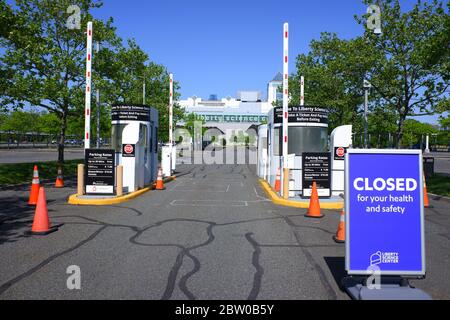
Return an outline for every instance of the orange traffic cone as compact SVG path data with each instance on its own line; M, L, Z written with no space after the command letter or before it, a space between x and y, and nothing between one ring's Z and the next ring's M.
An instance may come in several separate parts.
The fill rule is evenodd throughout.
M423 173L423 189L424 187L423 194L423 199L424 207L427 208L432 208L432 206L430 205L428 196L427 191L425 175Z
M37 204L39 191L40 185L38 170L37 164L36 166L35 164L33 172L33 176L31 190L28 203L30 205L35 205Z
M312 195L311 193L309 208L307 214L305 214L306 217L315 218L321 218L325 215L321 214L320 207L319 199L317 189L316 182L313 182L312 191Z
M345 214L344 210L342 210L340 215L340 219L337 231L335 236L333 236L334 241L338 243L344 243L345 241Z
M64 183L63 179L62 168L59 166L58 168L56 182L55 181L55 186L56 188L60 188L64 187Z
M157 179L156 184L156 188L154 189L159 190L165 190L164 183L162 177L162 169L163 168L159 167Z
M276 177L274 190L277 192L280 192L281 188L281 170L279 166L277 172Z
M59 228L56 226L51 228L48 215L47 204L46 200L45 191L43 187L39 189L39 194L36 208L33 223L32 228L30 233L37 235L44 235L48 234L57 230Z

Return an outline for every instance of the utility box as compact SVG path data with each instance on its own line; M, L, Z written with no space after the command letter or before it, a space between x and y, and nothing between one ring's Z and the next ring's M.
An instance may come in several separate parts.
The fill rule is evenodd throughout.
M117 104L112 106L112 146L115 152L115 163L123 165L123 192L128 193L141 189L155 181L157 176L158 158L157 156L158 152L157 136L158 128L158 111L150 106L144 105Z
M426 179L427 178L434 176L434 158L432 157L423 157L423 168Z

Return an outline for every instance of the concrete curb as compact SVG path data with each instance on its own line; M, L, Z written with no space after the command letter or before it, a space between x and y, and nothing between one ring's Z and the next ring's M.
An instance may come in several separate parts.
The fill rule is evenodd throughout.
M110 205L122 203L128 201L137 197L151 190L156 189L154 184L147 187L139 190L119 197L102 199L86 199L78 198L78 194L74 194L69 196L68 203L74 205L93 205L97 206L104 205ZM166 183L176 179L176 176L172 176L163 179L164 183Z
M273 203L284 206L307 209L309 208L309 203L289 200L286 200L280 197L273 191L271 187L267 182L262 179L259 179L260 184L266 193ZM320 209L332 209L336 210L343 209L344 205L343 202L320 202Z
M448 197L435 194L431 193L429 193L427 194L436 198L443 199L444 199L448 201L450 201L450 198Z

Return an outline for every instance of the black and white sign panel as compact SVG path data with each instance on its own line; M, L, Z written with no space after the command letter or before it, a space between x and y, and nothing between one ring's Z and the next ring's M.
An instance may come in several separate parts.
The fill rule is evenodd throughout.
M312 192L312 188L313 182L316 182L317 189L319 197L331 197L330 168L330 153L302 153L302 192L303 197L310 197Z
M112 121L125 120L130 121L149 121L150 117L150 107L145 105L112 105L111 109L111 113Z
M85 189L86 194L99 194L110 195L114 194L114 190L115 174L114 170L115 166L115 150L99 149L85 149Z
M288 123L307 123L324 124L328 124L328 111L326 108L317 106L290 106L288 109ZM282 107L276 107L274 110L275 114L274 121L276 123L282 123L283 117L283 112Z

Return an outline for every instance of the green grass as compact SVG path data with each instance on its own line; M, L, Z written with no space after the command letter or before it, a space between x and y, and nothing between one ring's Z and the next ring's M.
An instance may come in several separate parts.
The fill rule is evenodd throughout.
M27 183L31 184L33 176L33 171L34 165L38 165L39 177L41 179L56 179L57 171L57 161L49 161L47 162L24 163L8 164L0 164L0 186ZM79 160L66 160L63 167L63 174L65 177L77 175L77 163L83 163L83 159Z
M426 178L427 191L434 194L444 196L450 197L450 177L438 174L436 174L432 177Z

